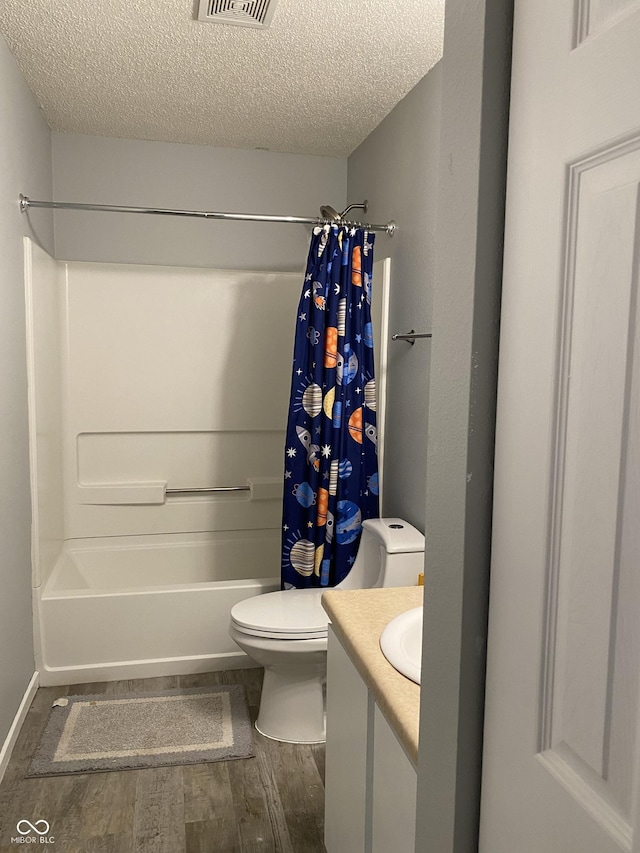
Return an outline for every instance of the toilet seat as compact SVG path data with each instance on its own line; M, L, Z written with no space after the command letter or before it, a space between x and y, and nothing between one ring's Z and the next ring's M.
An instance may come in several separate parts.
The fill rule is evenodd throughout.
M290 640L326 638L328 629L328 616L321 604L321 596L325 589L309 589L272 592L246 599L233 606L230 613L232 625L241 633L251 636L266 637L275 639Z

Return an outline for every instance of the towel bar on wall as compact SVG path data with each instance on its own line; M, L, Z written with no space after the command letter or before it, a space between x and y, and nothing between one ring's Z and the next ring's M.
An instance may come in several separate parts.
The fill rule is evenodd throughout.
M433 333L416 333L413 329L411 331L405 334L401 334L397 333L392 335L391 338L394 341L400 340L408 342L411 346L415 343L415 339L424 338L431 338Z

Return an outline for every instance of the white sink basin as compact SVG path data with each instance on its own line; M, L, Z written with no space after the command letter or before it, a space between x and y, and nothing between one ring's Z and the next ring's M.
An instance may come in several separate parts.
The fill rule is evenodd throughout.
M380 636L380 646L384 655L394 668L417 684L421 683L422 626L423 622L423 606L401 613L387 624Z

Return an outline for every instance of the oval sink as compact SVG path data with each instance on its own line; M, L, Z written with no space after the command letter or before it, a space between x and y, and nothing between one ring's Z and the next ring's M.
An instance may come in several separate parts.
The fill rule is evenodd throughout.
M380 646L383 653L391 665L403 675L420 685L421 681L422 626L423 620L423 607L418 607L402 613L389 622L382 632L380 638Z

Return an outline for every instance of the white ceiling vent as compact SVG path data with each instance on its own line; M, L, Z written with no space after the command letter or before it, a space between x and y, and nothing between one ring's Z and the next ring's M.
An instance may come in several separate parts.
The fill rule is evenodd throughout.
M261 28L268 27L274 12L277 0L199 0L198 20L224 24L228 24Z

